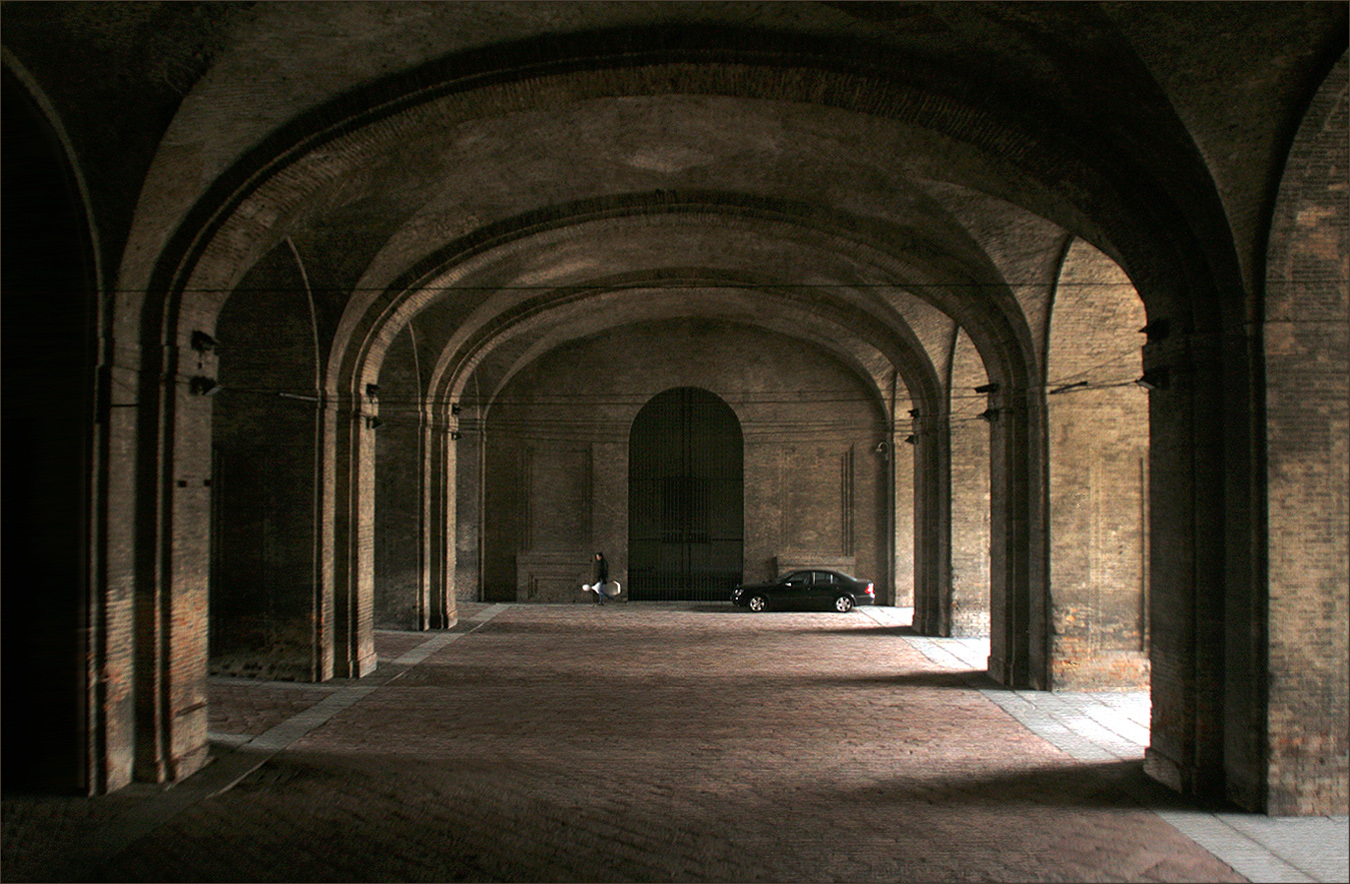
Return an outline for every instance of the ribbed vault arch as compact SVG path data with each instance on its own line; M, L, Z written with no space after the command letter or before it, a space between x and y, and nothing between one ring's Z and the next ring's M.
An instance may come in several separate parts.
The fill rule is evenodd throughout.
M432 378L448 370L462 380L466 375L462 367L496 332L596 291L622 286L667 284L679 288L708 284L748 291L776 289L775 300L763 303L758 313L795 301L799 311L833 314L839 325L878 340L892 335L902 342L902 349L887 348L901 370L907 360L903 353L923 349L901 313L911 297L920 297L970 326L991 364L991 373L1011 384L1028 384L1029 365L1034 362L1027 328L1011 292L988 265L944 259L941 245L905 231L875 230L868 240L839 226L806 225L777 212L754 212L725 198L719 205L709 197L681 199L663 194L647 204L626 200L620 212L598 218L588 211L565 226L560 222L539 231L525 220L516 239L498 239L490 248L450 247L440 260L411 276L402 292L388 292L370 303L374 314L361 319L352 305L343 326L355 335L366 324L369 355L378 367L378 352L410 318L437 300L455 299L458 324L444 346L446 361ZM906 373L916 399L932 393L919 374Z
M1059 204L1068 228L1080 229L1085 219L1100 216L1106 236L1095 230L1080 231L1111 253L1120 254L1126 270L1145 278L1140 291L1186 295L1181 289L1210 290L1216 285L1178 254L1176 245L1196 239L1168 194L1176 190L1154 180L1150 169L1137 167L1081 121L1059 119L1046 107L1010 92L1006 102L990 101L989 84L940 73L911 58L855 54L852 66L841 66L801 37L784 38L782 47L753 34L756 51L747 51L748 35L731 32L700 32L697 47L684 31L588 35L542 47L521 45L517 51L536 63L495 75L469 74L483 58L470 53L382 83L365 102L336 102L283 129L242 160L201 201L164 252L149 291L189 293L189 303L200 300L208 317L214 293L228 291L245 266L267 251L281 221L294 217L319 185L370 163L416 131L488 113L500 114L530 107L532 101L574 101L597 95L690 94L735 95L849 108L946 134L1008 164L1041 189L1077 196ZM353 103L371 108L355 116L339 112ZM493 50L497 64L513 55L511 47ZM619 56L607 56L604 46L622 46ZM1166 174L1173 175L1185 164L1171 163ZM1157 237L1139 244L1139 236Z
M1241 319L1242 283L1215 189L1176 116L1153 94L1150 150L1141 150L1088 108L1045 102L1010 78L989 80L984 70L957 71L882 48L839 54L832 42L805 36L679 28L595 33L453 56L357 90L287 124L255 146L213 184L162 245L153 236L136 240L124 269L126 294L116 334L141 345L143 432L158 431L160 461L146 468L147 481L161 488L142 502L141 522L175 531L171 474L181 465L202 469L190 440L209 428L210 410L160 386L160 377L176 377L195 331L211 332L221 305L252 265L292 231L341 216L321 201L326 185L390 163L401 143L471 120L614 96L715 95L849 110L903 127L916 127L963 144L947 174L957 182L979 187L995 167L1010 201L1033 203L1064 227L1118 257L1149 307L1150 318L1170 318L1181 332L1214 332ZM1007 417L993 428L995 456L1007 474L994 495L1008 586L995 589L1011 601L997 675L1010 683L1042 686L1044 615L1034 591L1044 565L1037 536L1042 493L1038 405L1029 379L1037 375L1021 314L982 261L948 245L928 257L933 265L956 264L928 281L912 269L885 282L911 286L927 281L952 296L948 311L971 336L1000 390L992 410ZM407 288L380 287L341 319L329 359L324 485L334 510L324 551L338 595L339 674L360 675L374 665L373 643L359 629L370 591L360 531L370 498L366 385L375 382L384 335L397 332ZM1186 339L1179 343L1188 359L1196 343L1204 369L1180 406L1206 416L1222 409L1204 405L1221 363L1247 372L1241 353ZM509 216L474 218L465 231L428 230L418 256L433 255L445 244L501 235ZM1222 483L1210 481L1197 498L1177 501L1176 511L1202 535L1203 512L1222 512ZM175 559L151 566L165 584L194 569L192 561ZM1213 543L1196 564L1200 575L1221 556ZM540 193L539 204L566 207L569 194ZM1188 424L1171 450L1189 450L1194 433ZM400 228L391 222L372 227L376 243ZM908 240L903 255L922 254L922 240ZM1200 447L1218 447L1213 432L1202 429ZM1239 433L1224 442L1237 452L1247 440ZM855 216L852 223L870 240L867 219ZM1163 362L1177 355L1167 345L1154 354ZM1137 69L1116 51L1103 53Z
M59 444L93 433L85 491L65 496L89 524L91 620L78 639L99 645L85 687L96 786L183 778L206 760L207 631L196 616L210 590L211 501L225 501L229 459L212 459L213 432L236 418L211 391L245 394L244 347L264 384L300 414L290 455L309 492L254 480L314 513L313 541L292 535L264 556L304 580L288 581L314 677L361 676L375 666L370 613L376 493L409 504L384 508L403 601L425 629L450 625L473 545L454 530L474 519L475 469L468 391L503 414L498 476L549 460L560 482L619 472L615 414L535 410L542 390L594 403L668 379L747 395L765 437L816 420L861 429L830 450L781 445L759 462L755 490L767 500L822 490L839 516L847 485L871 501L912 499L916 559L925 563L915 609L935 611L953 547L987 548L992 672L1008 684L1045 687L1069 632L1056 629L1065 523L1048 517L1066 438L1094 443L1105 414L1045 392L1058 367L1096 365L1095 344L1132 354L1145 327L1141 371L1149 387L1148 583L1154 720L1147 769L1182 792L1229 796L1251 807L1323 809L1345 794L1344 752L1331 768L1313 729L1344 725L1345 703L1320 701L1327 679L1280 650L1289 634L1311 648L1345 618L1280 619L1279 581L1336 580L1333 566L1291 559L1274 536L1278 499L1293 500L1283 526L1306 525L1326 483L1309 479L1308 384L1308 360L1340 357L1345 342L1307 336L1324 319L1285 310L1290 291L1334 305L1344 211L1325 202L1344 178L1344 4L662 3L166 4L106 13L85 4L6 4L3 62L40 100L77 180L96 270L91 348L60 366L81 376ZM1072 243L1089 244L1129 278L1148 322L1085 289L1075 334L1067 272L1110 271ZM813 548L765 505L756 557ZM76 292L41 248L26 257L56 270L26 293L46 311ZM603 507L557 505L554 539L585 540L572 513L587 510L613 538ZM288 447L262 407L255 410L259 459ZM270 370L269 347L320 365L320 377ZM811 381L837 396L812 415L794 393ZM290 336L268 328L269 313L301 311ZM662 360L663 342L680 341L700 358ZM497 561L503 588L524 584L514 562ZM891 526L870 523L867 567ZM1285 605L1311 611L1330 597L1320 590ZM738 362L751 344L762 347L758 366ZM252 299L260 319L238 320Z

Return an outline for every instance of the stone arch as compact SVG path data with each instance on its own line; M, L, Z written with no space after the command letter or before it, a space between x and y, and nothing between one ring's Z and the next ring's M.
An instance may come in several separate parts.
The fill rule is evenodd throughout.
M477 309L464 323L482 337L491 334L488 323L516 323L545 311L551 300L584 297L588 289L642 282L642 276L616 274L552 281L555 291L540 296L530 285L522 295L514 261L531 260L532 252L629 233L637 226L659 229L667 239L687 229L703 236L708 228L749 231L778 248L808 248L818 254L831 284L817 289L780 282L769 274L709 268L700 279L697 268L634 265L673 284L724 283L737 288L779 287L784 297L830 306L841 301L830 289L852 289L860 307L854 323L891 325L899 336L908 335L903 318L892 304L865 302L870 289L913 293L968 325L994 375L1015 378L1028 370L1030 342L1015 299L998 277L968 258L968 266L955 267L928 256L950 251L948 245L916 236L913 231L840 214L828 218L820 211L736 194L675 192L629 195L551 208L545 218L532 215L507 220L439 249L378 293L371 289L350 305L343 319L344 339L366 339L372 354L411 317L449 290ZM474 353L457 338L448 352ZM976 290L983 294L978 307L962 296ZM458 335L467 342L473 331Z
M415 108L474 93L478 106L501 112L530 105L530 90L496 88L516 80L546 83L552 100L602 94L719 94L779 98L831 107L853 108L881 117L917 122L1015 163L1004 171L1022 170L1048 184L1072 180L1078 191L1121 199L1136 194L1135 208L1169 202L1167 186L1148 187L1149 175L1136 176L1147 164L1129 170L1124 162L1111 169L1103 160L1114 155L1111 136L1084 122L1047 117L1048 105L972 70L965 80L915 57L876 47L861 48L855 40L837 44L827 38L701 26L655 26L572 34L460 52L360 88L291 120L239 159L198 202L167 252L180 255L199 254L249 195L308 152L316 155L307 170L243 215L271 220L285 216L298 193L370 154L348 136ZM1163 173L1205 175L1179 121L1169 118L1171 136L1182 139L1183 155ZM167 276L199 262L192 260L160 267L161 288L175 288ZM382 139L405 137L411 119L383 129ZM996 189L997 176L980 182ZM1153 117L1155 132L1165 122ZM1137 59L1121 65L1134 70Z
M460 319L456 334L442 352L442 358L431 372L426 404L438 414L428 424L425 447L428 452L447 451L444 440L454 424L447 412L450 404L462 401L459 390L468 380L479 356L470 354L486 352L487 343L500 340L502 335L541 322L560 307L579 310L580 298L603 296L605 288L641 285L645 278L631 275L613 279L588 280L585 287L571 287L562 282L554 293L547 295L532 293L510 297L510 284L490 307L485 303L472 318ZM894 374L897 368L906 379L906 385L921 402L936 402L931 374L925 375L921 359L916 363L914 355L923 352L898 314L881 304L870 306L861 301L860 306L832 305L830 298L817 293L796 292L793 286L780 286L775 297L780 301L770 308L776 311L791 310L806 317L835 315L835 327L825 338L855 337L862 327L870 339L885 341L881 346L889 360L875 364ZM374 367L368 372L377 372L380 355L394 331L418 311L426 309L427 299L417 292L442 291L461 285L471 298L474 293L498 291L499 281L492 276L492 263L517 254L530 261L529 252L520 243L529 243L528 236L508 241L504 230L490 246L476 250L455 245L446 250L450 255L463 256L462 262L445 270L445 258L432 265L428 261L409 281L416 280L415 287L401 300L392 296L381 298L383 330L377 331L372 327L366 334ZM583 217L554 234L561 242L579 239L592 245L597 235L595 225L610 225L612 220L588 221ZM706 282L713 287L731 285L755 291L766 288L773 280L731 276L724 272L714 272ZM705 283L698 272L677 271L657 271L651 284L657 288L676 282L683 286ZM710 205L703 199L690 203L704 214L688 220L701 232L710 223L719 223L717 214L710 214L717 204ZM444 567L434 564L430 568L439 575L432 581L435 587L445 587L459 567L457 563L447 563ZM429 518L425 523L429 534L426 543L439 545L443 533L438 520ZM423 487L438 496L445 482L429 476ZM658 210L683 204L667 194L656 205ZM453 518L449 501L442 504L426 503L449 518ZM846 245L848 241L826 231L837 249ZM532 221L520 225L531 236L540 236ZM439 452L428 462L434 469L444 462ZM935 501L928 507L940 515L944 509L942 501ZM872 262L889 260L879 253L866 259ZM461 501L467 509L477 509L474 500ZM459 378L450 387L445 386L445 379L453 376ZM660 215L653 215L646 223L661 223ZM866 255L864 246L852 246L853 251ZM927 562L920 559L913 566L927 568ZM455 591L447 587L433 591L450 594ZM737 213L744 214L750 206L738 206ZM465 466L473 476L474 465L466 461ZM1017 335L1004 332L1000 341ZM889 589L892 580L888 578L881 583ZM454 551L446 545L441 547L450 555ZM762 312L764 307L755 307L750 312ZM455 368L457 358L467 360ZM860 293L868 290L865 284L859 287ZM459 452L464 446L449 446ZM474 548L466 540L465 550ZM591 287L601 291L587 293ZM589 228L581 226L583 222L591 224ZM928 409L936 413L936 405ZM878 378L879 387L884 379Z
M663 291L660 286L593 293L591 297L553 311L543 326L527 336L524 328L503 328L499 340L485 342L488 358L463 362L470 375L451 384L449 372L435 389L459 392L434 394L432 398L463 405L457 422L463 438L456 451L466 488L474 486L480 473L478 449L468 441L477 439L485 415L493 406L495 391L508 385L519 371L552 350L597 333L596 317L604 317L603 327L610 328L626 323L678 318L692 314L718 321L750 322L754 327L810 342L811 347L830 351L835 359L862 380L889 416L905 409L910 396L920 396L934 387L913 355L901 357L904 348L893 341L860 338L860 329L848 327L844 316L805 310L791 300L777 300L771 292L728 290L713 282L702 294L690 289ZM475 529L461 522L462 548L467 551L477 548L467 537ZM461 495L459 505L464 512L476 511L478 501ZM904 392L898 377L906 373L915 393ZM523 345L514 343L511 334L534 342ZM878 587L890 591L889 580L878 580ZM888 418L892 434L899 432L893 418Z
M877 349L864 372L872 374L878 387L890 387L890 377L899 369L916 402L936 402L931 370L923 368L922 349L899 315L876 307L834 305L820 293L798 292L791 286L772 287L772 279L718 272L659 271L647 274L629 274L611 279L588 280L585 287L571 287L562 279L557 290L547 296L532 292L509 299L509 290L477 319L459 320L460 331L444 349L428 385L427 404L439 414L430 425L426 445L432 450L454 424L447 409L464 401L464 391L471 381L478 388L480 376L474 373L481 355L501 346L504 341L542 325L557 328L531 347L536 356L573 334L585 334L593 316L611 316L626 309L623 298L638 300L644 285L659 294L665 286L677 285L683 299L696 298L692 285L722 291L706 303L707 312L719 313L735 302L744 316L782 315L821 329L817 337L829 341L857 339L863 333L875 343L850 345ZM471 257L474 266L421 275L420 288L444 290L447 278L467 284L465 291L493 290L498 281L489 272L493 261L530 260L524 246L501 244ZM454 446L467 477L478 475L473 445ZM597 229L580 227L557 234L564 242L575 239L593 243ZM463 570L462 587L478 585L471 566L455 564L449 570ZM461 521L461 547L471 554L477 545L463 532L473 530ZM499 373L498 379L481 385L484 394L471 397L479 400L510 377ZM477 512L480 502L471 498L460 498L460 510ZM505 348L521 365L533 358L513 346ZM698 218L699 229L718 222L715 215ZM438 490L446 483L430 478L425 487ZM427 523L434 538L441 534L433 519ZM569 325L557 323L567 314L577 318ZM384 341L392 332L380 332L375 337ZM692 309L685 302L676 311Z

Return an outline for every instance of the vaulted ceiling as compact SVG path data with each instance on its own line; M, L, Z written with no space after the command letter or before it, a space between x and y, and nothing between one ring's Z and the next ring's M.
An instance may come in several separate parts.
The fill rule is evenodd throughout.
M936 355L955 322L971 335L992 377L1030 378L1036 325L1065 242L1084 238L1122 265L1151 306L1171 304L1201 325L1223 309L1222 291L1248 285L1261 257L1242 248L1270 208L1284 149L1302 106L1345 45L1344 3L333 3L4 3L6 61L55 107L95 212L104 285L136 316L145 296L209 318L266 254L284 246L305 269L334 369L379 354L411 321L444 389L462 387L472 371L491 388L558 342L639 321L686 314L742 322L823 342L876 382L897 370L913 395L933 395Z

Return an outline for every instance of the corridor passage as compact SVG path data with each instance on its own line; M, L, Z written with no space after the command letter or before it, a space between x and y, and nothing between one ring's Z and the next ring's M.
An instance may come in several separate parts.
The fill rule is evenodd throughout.
M370 678L314 685L212 679L212 739L218 759L193 780L165 792L142 787L60 810L30 805L6 824L7 880L284 881L1240 881L1245 879L1153 813L1173 800L1144 779L1138 761L1078 761L1023 726L990 698L984 676L941 666L916 649L922 642L874 612L751 614L727 605L634 603L605 605L464 605L458 627L446 633L377 632L380 669Z

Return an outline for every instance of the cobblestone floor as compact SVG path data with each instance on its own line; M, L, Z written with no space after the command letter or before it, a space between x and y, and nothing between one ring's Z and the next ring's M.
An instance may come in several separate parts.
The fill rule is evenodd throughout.
M783 613L752 615L725 605L609 605L605 606L462 606L460 626L443 633L376 633L381 668L369 678L305 686L212 679L213 763L199 775L166 791L138 786L99 800L5 798L2 877L12 881L1241 881L1247 879L1158 815L1185 808L1145 778L1128 750L1087 761L1037 735L995 699L996 687L960 660L962 646L926 646L885 609L839 614Z

